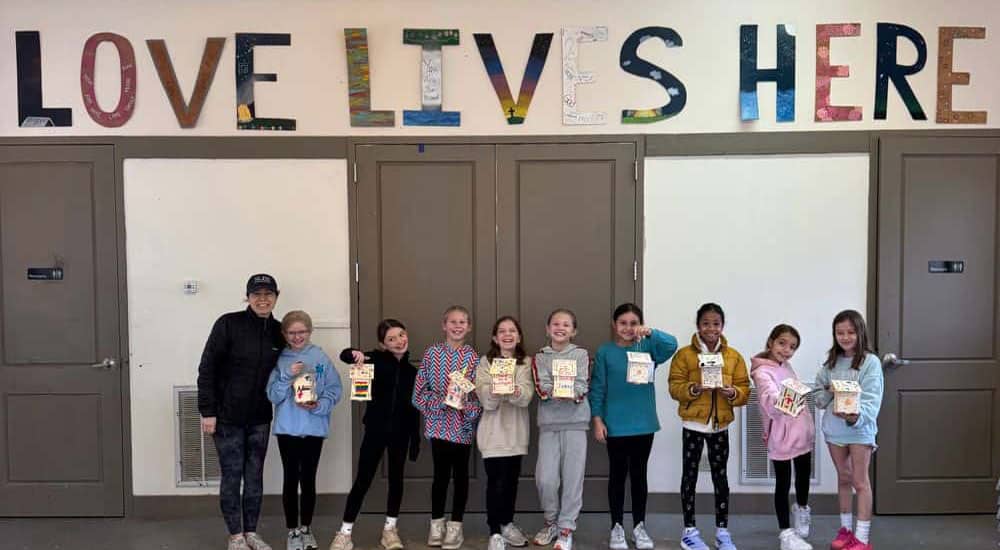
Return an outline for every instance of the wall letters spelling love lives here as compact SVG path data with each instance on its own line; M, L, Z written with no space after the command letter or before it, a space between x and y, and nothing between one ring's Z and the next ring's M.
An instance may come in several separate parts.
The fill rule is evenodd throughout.
M91 35L83 46L80 71L81 93L86 112L101 127L125 126L135 111L138 80L134 50L128 38L108 31ZM761 82L776 83L776 121L786 122L795 120L796 54L795 29L789 25L776 25L776 68L758 67L757 25L739 26L739 88L737 97L742 121L758 120L757 85ZM922 33L906 25L880 22L875 25L876 61L873 119L886 120L888 91L891 83L913 120L928 119L907 78L925 69L928 49ZM689 91L681 77L638 56L639 46L648 40L656 40L671 50L684 48L681 34L669 27L649 26L632 31L620 46L620 66L623 72L658 83L669 99L659 107L632 107L621 109L622 124L658 122L678 115L684 109ZM403 126L460 126L461 112L444 110L443 75L443 47L460 45L460 29L402 29L403 44L421 46L420 110L403 110ZM296 119L258 116L253 90L256 82L278 82L277 73L255 73L253 51L260 47L291 46L291 34L235 33L236 128L243 130L295 131ZM550 51L553 33L536 33L523 74L516 102L491 33L477 33L472 36L498 100L502 117L510 124L523 124ZM227 38L210 36L206 41L191 98L185 101L164 39L147 39L147 47L160 81L181 128L194 128L212 84ZM16 31L18 122L19 127L72 126L72 108L43 106L40 32ZM862 121L862 105L830 105L831 79L850 77L850 66L829 64L833 40L862 36L861 23L826 23L816 25L814 122ZM561 28L562 66L562 121L564 125L606 124L606 112L580 111L576 99L576 86L595 82L595 74L580 67L579 50L607 40L607 26ZM395 127L395 111L372 109L368 37L366 28L344 28L350 122L353 127ZM987 124L987 111L955 111L952 104L952 86L970 84L970 73L953 72L954 40L986 38L985 27L938 27L938 45L936 123ZM105 112L96 100L95 88L97 47L107 41L117 50L121 77L119 101L113 110ZM902 66L897 59L898 41L907 40L918 53L915 63ZM267 111L279 111L281 106L267 105Z

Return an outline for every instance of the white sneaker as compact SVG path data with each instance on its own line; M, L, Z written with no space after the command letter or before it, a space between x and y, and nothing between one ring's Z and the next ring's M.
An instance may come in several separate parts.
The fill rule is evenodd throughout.
M644 522L641 522L635 526L633 530L633 539L638 550L652 550L655 546L653 541L649 536L644 527Z
M402 550L404 546L398 534L398 529L395 526L391 527L384 527L381 535L380 542L381 547L387 550Z
M354 546L350 534L344 533L338 531L330 545L328 550L353 550Z
M797 503L793 505L792 509L794 520L794 528L799 537L803 539L808 538L810 533L811 517L811 509L808 505L801 508Z
M228 539L227 550L249 550L249 547L247 546L245 538L241 535L234 538L232 537Z
M511 546L518 547L527 546L528 540L523 531L512 522L501 527L501 534L506 544Z
M302 542L304 550L318 550L318 544L311 530L308 526L304 526L299 528L302 538Z
M463 527L462 522L448 521L446 524L445 535L441 545L443 550L458 550L464 542Z
M490 537L488 545L488 550L506 550L506 543L502 535L498 534L495 534Z
M621 524L616 523L610 532L609 547L612 550L628 550L628 545L625 536L624 529Z
M779 536L780 546L780 550L813 550L812 545L805 541L796 533L795 529L789 528L780 532Z
M302 534L297 528L295 529L291 529L288 534L286 544L286 550L304 550L304 546Z
M553 550L572 550L573 538L573 532L569 529L562 529L559 534L556 543L553 548Z
M559 535L559 531L558 526L554 523L545 523L533 538L533 544L540 546L546 546L552 543Z
M430 522L428 537L427 542L427 546L432 547L441 547L443 542L445 527L445 521L442 517L441 519L431 519Z
M244 533L247 546L252 550L272 550L272 547L267 543L255 532Z

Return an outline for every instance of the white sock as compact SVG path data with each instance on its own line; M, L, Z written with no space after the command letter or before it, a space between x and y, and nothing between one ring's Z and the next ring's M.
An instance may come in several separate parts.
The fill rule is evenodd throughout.
M385 522L384 529L393 528L395 528L397 523L398 518L394 517L388 517L387 515Z
M869 535L870 531L871 521L867 521L857 520L857 528L855 532L855 535L857 539L866 544L870 543L869 542Z
M840 513L841 527L842 527L848 530L851 530L853 526L853 517L851 511L846 513Z
M310 532L310 528L308 525L304 525L299 527L299 531L304 534Z
M353 526L353 522L343 522L341 527L340 530L341 533L349 535L352 534Z

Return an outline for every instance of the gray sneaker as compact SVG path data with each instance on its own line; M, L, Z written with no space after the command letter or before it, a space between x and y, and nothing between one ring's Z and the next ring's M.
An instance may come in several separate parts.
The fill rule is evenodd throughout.
M304 550L303 536L299 529L293 529L289 531L287 536L286 547L287 550Z
M250 550L245 539L242 535L237 537L228 539L227 550Z
M624 529L621 524L616 523L612 529L610 534L609 547L612 550L628 550L628 545L625 536Z
M633 530L633 539L638 550L652 550L655 546L653 541L646 531L644 526L644 522L641 522L635 526Z
M302 536L302 541L304 550L318 550L318 544L315 537L311 531L308 527L303 527L299 529Z
M506 544L515 547L523 547L528 545L528 539L521 529L512 522L501 527L501 534Z
M255 532L249 532L245 534L246 545L252 550L272 550L272 547L268 544Z
M488 550L506 550L506 544L504 539L502 535L498 534L493 534L489 539L488 546Z
M535 536L533 540L533 544L540 546L546 546L552 543L559 536L559 530L556 523L545 523Z

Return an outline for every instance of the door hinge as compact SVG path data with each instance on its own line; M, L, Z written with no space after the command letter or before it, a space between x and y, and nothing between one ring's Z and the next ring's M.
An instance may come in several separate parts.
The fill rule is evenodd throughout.
M355 283L359 283L359 263L355 261L355 266L354 275Z
M638 179L638 169L639 171L638 162L637 158L634 162L633 167L634 165L633 178L634 182L637 183Z
M357 164L355 161L353 164L353 183L356 184L358 183L358 177Z
M638 276L638 262L634 260L633 265L633 280L637 282Z

